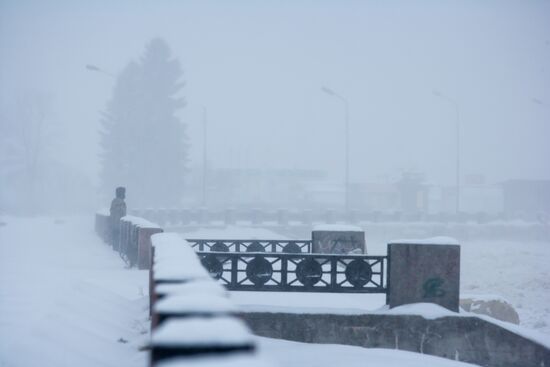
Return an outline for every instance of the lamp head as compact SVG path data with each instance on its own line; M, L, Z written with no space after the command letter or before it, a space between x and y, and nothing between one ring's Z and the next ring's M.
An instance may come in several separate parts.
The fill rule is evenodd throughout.
M321 90L329 95L334 96L336 95L336 93L330 89L326 87L322 86L324 87L321 87Z

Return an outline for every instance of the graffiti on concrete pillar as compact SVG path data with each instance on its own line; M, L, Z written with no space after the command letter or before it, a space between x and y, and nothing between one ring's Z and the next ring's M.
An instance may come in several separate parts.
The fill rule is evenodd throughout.
M423 286L424 293L423 298L437 298L445 296L446 292L442 288L444 281L442 278L438 277L428 278L424 283Z
M348 236L341 236L332 240L332 243L328 253L337 254L345 254L350 252L357 248L360 248L360 245L353 235Z
M312 245L314 253L341 254L358 253L356 254L361 254L365 252L365 248L364 233L360 231L313 231L312 236Z

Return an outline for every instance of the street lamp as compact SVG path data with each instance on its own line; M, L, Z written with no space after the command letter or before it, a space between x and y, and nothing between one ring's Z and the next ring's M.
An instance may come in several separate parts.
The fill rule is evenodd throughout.
M326 87L321 87L321 90L328 95L336 98L340 100L344 103L345 113L345 208L346 214L349 210L349 149L349 119L348 102L344 97L330 89Z
M113 78L115 78L115 75L95 65L89 64L88 64L84 66L87 70L104 74L109 76Z
M456 127L456 173L455 171L456 179L456 199L455 208L457 215L460 210L460 129L459 108L457 102L453 99L442 93L434 89L433 94L437 97L442 98L454 106L456 115L456 119L455 123Z
M207 111L206 107L203 107L203 166L202 189L202 206L206 208L207 188Z

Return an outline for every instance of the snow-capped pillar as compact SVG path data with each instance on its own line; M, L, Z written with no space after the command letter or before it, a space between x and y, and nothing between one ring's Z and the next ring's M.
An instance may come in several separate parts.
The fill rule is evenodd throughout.
M308 209L306 209L302 211L302 224L305 225L309 226L310 225L313 223L313 211Z
M288 224L288 211L285 209L279 209L277 213L277 217L278 225L283 226L287 226Z
M261 213L262 214L260 209L252 209L250 212L250 220L252 225L257 225L261 224L262 221L261 217L262 217Z
M164 232L161 228L138 228L138 236L137 240L138 242L137 246L138 250L138 269L149 269L151 262L152 251L151 238L152 234Z
M234 225L236 221L235 220L235 211L232 209L226 209L224 212L224 221L225 225Z
M393 241L388 244L388 303L390 308L406 304L419 303L434 303L442 306L452 311L458 312L459 308L460 254L460 247L456 240L448 238L434 238L427 240L403 240Z

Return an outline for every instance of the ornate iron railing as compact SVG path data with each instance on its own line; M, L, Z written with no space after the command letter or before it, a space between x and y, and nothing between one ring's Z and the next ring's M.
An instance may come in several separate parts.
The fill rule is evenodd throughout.
M387 280L385 275L388 263L387 256L345 255L319 254L297 254L274 252L269 253L223 252L209 251L203 252L199 251L198 255L202 262L213 278L218 279L228 290L247 291L276 291L358 293L387 293Z
M311 253L311 240L226 240L192 239L186 239L196 251L203 252L207 251L222 252L264 252L303 253Z

